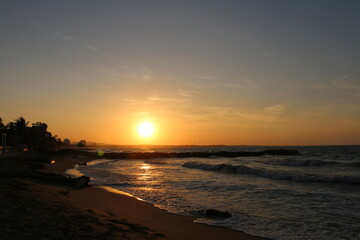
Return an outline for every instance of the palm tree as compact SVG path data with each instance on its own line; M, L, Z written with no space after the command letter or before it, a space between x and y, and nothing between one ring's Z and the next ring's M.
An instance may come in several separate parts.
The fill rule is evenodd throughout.
M13 144L20 146L24 144L28 144L29 142L29 129L27 126L29 123L23 117L19 117L19 118L15 120L14 124L13 124L15 132L15 136Z
M29 123L30 122L26 122L26 121L23 117L19 117L19 118L15 120L15 127L16 131L20 132L20 133L24 131Z

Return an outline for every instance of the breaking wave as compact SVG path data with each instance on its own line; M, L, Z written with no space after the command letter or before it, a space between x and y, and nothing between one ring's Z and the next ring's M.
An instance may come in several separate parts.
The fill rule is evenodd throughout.
M267 159L264 161L260 161L263 163L270 165L290 166L314 166L336 164L341 164L341 162L331 161L317 160L313 159L313 160L308 159L304 160L300 159Z
M197 169L209 171L219 172L227 174L243 174L254 175L258 176L272 179L285 180L290 180L298 182L318 182L337 183L341 183L360 184L360 177L352 176L344 176L338 175L328 176L324 176L308 174L304 174L295 171L275 170L260 168L254 168L242 165L237 165L237 166L226 164L217 164L215 165L196 162L187 162L182 165L183 167Z
M157 160L147 159L149 160L144 160L144 163L151 164L167 164L167 162L163 160Z

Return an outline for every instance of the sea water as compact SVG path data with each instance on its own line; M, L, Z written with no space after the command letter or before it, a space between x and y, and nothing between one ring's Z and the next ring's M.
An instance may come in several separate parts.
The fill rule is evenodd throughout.
M173 213L197 216L197 210L206 209L214 209L231 212L232 217L225 219L211 219L199 217L196 222L232 228L252 234L281 240L304 239L360 239L360 146L320 146L316 147L272 147L282 149L287 148L299 150L302 154L295 156L275 156L269 155L249 157L224 158L220 157L202 158L173 158L99 161L86 166L77 166L78 170L92 178L92 184L105 185L131 194L158 207ZM102 149L107 152L112 151L197 152L236 151L262 151L271 147L223 147L187 147L128 149Z

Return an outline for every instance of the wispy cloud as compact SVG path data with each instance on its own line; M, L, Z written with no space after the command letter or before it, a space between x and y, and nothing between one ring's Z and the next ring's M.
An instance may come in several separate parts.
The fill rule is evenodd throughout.
M196 91L201 91L205 88L204 87L202 84L196 83L187 83L186 86L187 87L192 89Z
M287 111L288 107L284 105L280 104L269 106L262 109L249 109L236 107L224 106L208 106L196 109L197 110L182 115L183 121L186 123L196 123L196 122L204 124L224 124L237 126L260 127L271 127L278 124L282 123L284 118L283 117Z
M224 77L223 79L219 77L215 78L216 77L204 76L202 77L198 77L198 79L206 80L207 81L203 81L199 80L193 83L188 84L190 87L199 89L222 88L234 88L238 89L253 88L257 88L260 86L258 82L258 81L246 79L229 79Z
M86 48L92 51L97 51L97 48L93 46L89 45L85 45L85 49Z
M358 74L352 73L348 73L329 81L327 84L316 84L311 86L312 88L317 89L329 89L348 90L352 90L359 91L360 89L360 75Z
M64 39L68 41L70 41L74 40L74 38L70 36L63 36L63 40Z
M156 95L148 97L148 100L154 102L170 102L176 100L175 98L161 97L160 97Z
M40 22L36 21L32 21L31 24L35 26L40 27L44 26L44 24Z
M110 79L117 81L124 81L138 83L148 83L152 81L153 77L150 73L150 71L143 69L137 69L126 66L120 66L116 68L110 68L102 70L110 77Z
M211 80L216 78L213 76L206 75L203 75L195 77L201 79L206 80Z
M106 54L97 47L96 47L92 45L84 45L84 49L85 48L95 54L102 56L107 56L107 54Z
M314 84L316 85L312 85L311 88L316 89L327 89L332 88L332 86L327 84Z
M102 56L106 56L106 54L105 54L96 47L89 44L84 44L78 41L75 41L80 39L82 39L81 38L77 36L73 36L67 33L65 33L58 31L55 29L49 31L49 25L45 26L48 28L46 28L44 26L46 25L38 21L33 21L30 23L34 26L38 27L44 27L44 28L43 29L47 34L51 34L56 36L60 39L65 40L63 41L73 42L73 44L77 44L79 48L82 48L83 47L98 55ZM78 56L80 56L79 53Z
M177 95L181 97L187 97L185 98L193 97L195 95L199 94L201 91L197 89L196 90L194 89L178 89L176 92Z
M57 31L54 31L53 34L60 37L65 40L68 41L72 41L76 39L72 36L68 35L67 35Z
M152 77L150 74L138 72L132 72L125 74L125 77L130 80L137 82L147 83L151 81Z
M323 98L327 98L329 103L331 102L332 104L341 102L345 104L347 102L360 102L360 73L347 73L335 78L328 80L328 83L315 84L311 86L312 89L318 91L322 91L321 94L323 94ZM319 93L318 94L319 97Z
M260 86L257 83L257 82L246 79L242 79L232 82L219 82L218 85L232 88L236 88L240 89L247 88L257 88Z
M277 104L277 105L270 106L265 108L264 111L269 114L276 115L284 113L288 108L287 106L281 104Z
M145 98L125 98L122 100L125 106L126 105L147 105L154 104L158 105L160 104L163 106L180 106L185 103L187 103L191 100L187 98L175 97L161 97L157 95L152 95Z
M333 85L338 88L343 89L350 90L354 90L359 91L360 89L360 78L359 74L349 73L338 78L333 81Z
M147 102L142 99L141 99L126 98L122 99L122 100L125 105L135 105L142 104L146 104L149 102Z

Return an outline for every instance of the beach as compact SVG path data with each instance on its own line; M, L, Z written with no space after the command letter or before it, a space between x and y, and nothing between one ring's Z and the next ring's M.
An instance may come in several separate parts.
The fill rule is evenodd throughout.
M76 189L68 184L53 181L51 176L55 174L63 174L68 169L81 162L91 160L84 156L79 156L71 154L64 155L48 156L24 154L6 156L0 158L0 183L2 191L0 199L1 212L0 221L0 239L7 239L255 239L265 239L250 235L240 231L194 223L195 218L191 217L172 214L157 208L145 202L115 191L110 191L96 186L92 186ZM56 162L51 164L51 160Z

